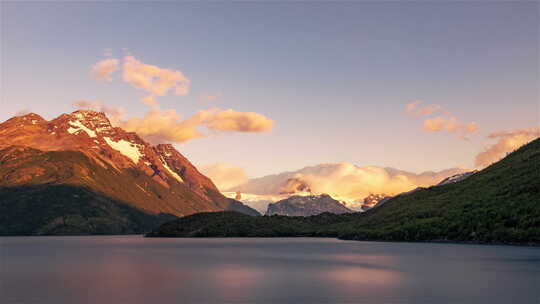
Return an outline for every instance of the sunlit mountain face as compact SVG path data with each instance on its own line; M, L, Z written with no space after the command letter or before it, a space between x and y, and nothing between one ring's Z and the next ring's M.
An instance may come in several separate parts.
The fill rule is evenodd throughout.
M140 231L160 220L160 215L181 216L200 212L232 210L258 215L256 211L222 195L211 180L199 172L195 166L171 145L165 144L152 145L135 133L113 126L105 113L83 110L63 115L49 121L34 113L14 117L0 124L0 198L3 218L0 233L10 234L23 233L82 233L123 233ZM65 217L76 218L71 226ZM145 225L141 225L136 218L141 217ZM23 220L30 220L26 226L21 224Z
M240 185L229 188L223 193L229 197L238 199L260 211L265 210L268 203L278 201L294 195L314 195L327 194L354 210L361 211L366 202L371 207L375 205L377 201L386 197L409 191L419 187L426 187L434 185L451 176L470 171L469 169L459 168L453 168L437 172L428 171L419 174L387 167L379 167L375 166L361 167L348 163L338 163L334 164L323 164L307 167L296 171L288 172L251 179Z

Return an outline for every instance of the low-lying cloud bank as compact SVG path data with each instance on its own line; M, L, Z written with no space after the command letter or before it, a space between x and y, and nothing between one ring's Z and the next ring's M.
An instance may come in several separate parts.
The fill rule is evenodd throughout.
M494 144L488 147L476 156L475 163L477 167L485 167L501 159L509 153L515 150L525 144L539 137L540 137L540 126L533 127L506 131L496 132L489 134L488 138L499 140Z
M297 193L309 191L314 194L326 193L339 199L350 201L361 201L370 193L392 195L411 190L417 187L424 187L433 185L452 175L468 171L467 169L455 168L437 172L426 172L418 174L391 168L386 168L373 166L359 167L349 163L338 163L334 164L322 164L304 168L298 171L282 173L249 180L245 183L231 188L221 188L221 190L236 191L261 195L279 195Z

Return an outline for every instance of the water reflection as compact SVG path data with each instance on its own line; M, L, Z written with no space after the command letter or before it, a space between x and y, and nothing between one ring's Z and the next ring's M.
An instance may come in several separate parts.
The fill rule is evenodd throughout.
M402 244L340 241L329 239L147 239L140 237L50 237L44 238L0 238L2 249L0 303L224 303L380 303L389 302L412 303L534 303L539 297L540 252L537 248L427 244Z

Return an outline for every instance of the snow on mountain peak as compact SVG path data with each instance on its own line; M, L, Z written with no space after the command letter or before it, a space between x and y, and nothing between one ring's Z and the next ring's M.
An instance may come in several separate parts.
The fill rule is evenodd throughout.
M122 139L115 141L107 137L102 138L105 140L110 147L118 151L123 155L127 157L132 160L135 164L138 164L139 160L143 155L140 151L139 147L140 146L129 141Z

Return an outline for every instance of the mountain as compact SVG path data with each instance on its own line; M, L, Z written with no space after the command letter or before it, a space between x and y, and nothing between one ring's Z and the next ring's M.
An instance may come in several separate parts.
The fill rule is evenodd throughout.
M371 193L371 194L364 198L363 203L361 208L365 211L366 210L368 210L372 208L381 202L382 202L389 199L390 197L384 194L375 194Z
M293 196L275 203L269 203L266 215L304 216L308 216L317 215L326 212L337 214L348 213L353 212L338 201L326 194L321 195L299 196Z
M253 198L253 195L282 199L292 195L316 195L327 193L337 200L346 204L348 208L361 211L364 204L364 199L371 194L380 194L384 193L391 196L420 187L427 187L437 184L447 177L469 171L461 168L453 168L437 172L429 171L418 174L388 167L367 166L361 167L348 163L331 163L306 167L299 170L251 179L245 183L225 190L231 193L240 192L246 198ZM241 199L247 204L251 204L254 199Z
M326 213L309 217L282 217L268 216L249 218L237 213L228 213L222 216L215 213L206 213L169 222L152 232L149 236L269 236L319 236L358 240L417 241L437 241L524 244L540 244L540 139L535 139L488 167L462 180L442 185L416 189L408 193L395 196L374 208L363 213L357 213L334 215Z
M104 114L92 111L77 111L70 114L64 114L50 121L32 113L27 115L14 117L0 124L0 207L4 219L0 223L0 234L12 234L55 233L54 223L61 223L58 219L67 215L80 217L83 212L62 204L77 204L81 206L95 205L104 210L112 210L102 204L122 206L121 210L127 210L131 213L149 215L148 219L161 218L163 214L183 216L199 212L233 210L258 215L256 211L235 200L223 196L209 178L203 175L183 156L170 145L151 145L135 134L113 126ZM31 212L33 218L43 214L44 222L40 227L23 227L17 223ZM84 224L71 228L70 233L88 233L89 216L84 217ZM71 201L57 195L71 192ZM142 231L127 229L125 233ZM47 204L55 207L47 210ZM109 212L104 212L101 217L106 216ZM131 228L140 226L129 224ZM8 227L20 227L15 230ZM114 222L110 217L106 220Z
M457 182L461 181L469 177L477 172L477 170L472 170L474 171L466 172L462 173L453 175L447 178L446 178L437 184L437 186L439 186Z

